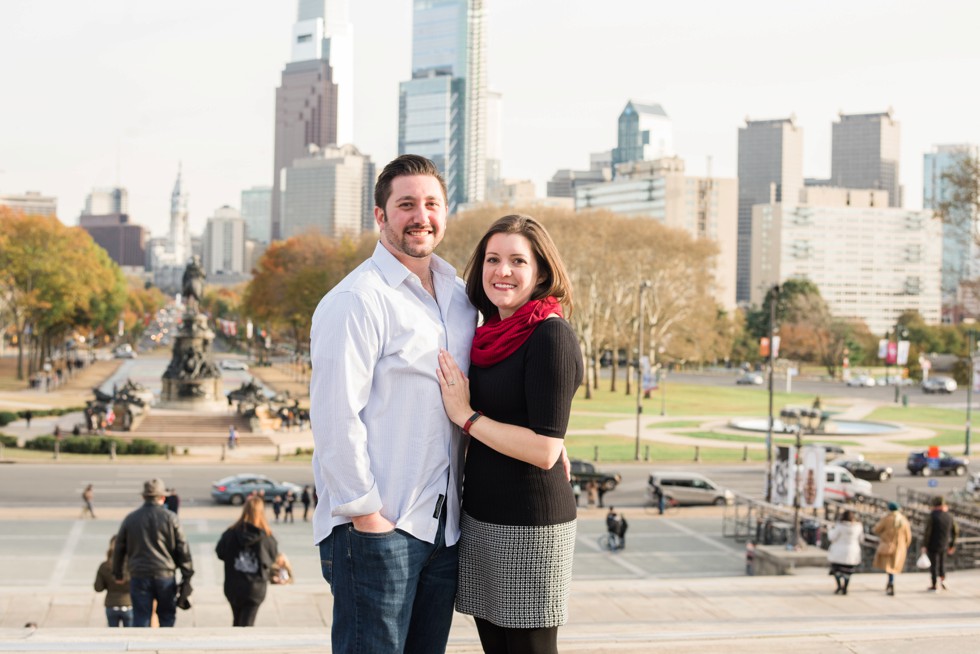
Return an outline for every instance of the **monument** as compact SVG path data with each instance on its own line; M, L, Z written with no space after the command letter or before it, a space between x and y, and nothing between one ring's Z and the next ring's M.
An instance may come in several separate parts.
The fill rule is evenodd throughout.
M199 307L203 294L205 274L198 256L194 256L183 272L182 292L186 307L181 327L174 341L172 359L162 378L161 400L167 407L184 407L209 406L223 398L221 391L221 373L212 356L212 344L216 335L208 326L206 316L200 312Z

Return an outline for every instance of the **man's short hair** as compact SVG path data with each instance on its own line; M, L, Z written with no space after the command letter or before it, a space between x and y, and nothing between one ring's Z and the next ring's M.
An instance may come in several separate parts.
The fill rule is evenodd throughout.
M387 164L380 174L376 183L374 197L375 205L384 211L391 192L392 183L395 178L403 176L415 176L420 175L434 177L439 183L443 193L443 198L446 202L448 197L445 181L432 161L419 155L407 154L398 157Z
M933 497L931 501L931 506L936 508L941 507L945 504L945 499L943 495L939 495Z

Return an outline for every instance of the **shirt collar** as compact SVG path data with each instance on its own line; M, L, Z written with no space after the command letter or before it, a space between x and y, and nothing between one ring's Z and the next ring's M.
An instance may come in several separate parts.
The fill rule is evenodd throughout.
M396 287L404 282L407 277L413 273L402 263L379 241L372 256L372 260L382 274L389 286ZM454 280L456 276L456 269L438 255L432 254L430 261L430 269L436 274L447 276Z

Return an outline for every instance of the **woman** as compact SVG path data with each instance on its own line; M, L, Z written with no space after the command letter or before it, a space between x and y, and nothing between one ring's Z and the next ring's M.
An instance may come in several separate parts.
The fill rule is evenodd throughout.
M114 534L110 539L108 551L106 557L98 569L94 585L95 592L106 591L105 610L109 627L133 627L133 610L130 592L130 582L126 566L123 567L124 573L124 578L120 583L112 576L112 561L116 537Z
M474 616L484 652L557 652L557 628L567 620L567 603L576 530L576 506L561 458L572 398L583 377L583 364L577 338L563 317L564 309L571 310L571 287L558 251L544 228L531 217L512 215L497 220L481 240L467 267L467 295L485 318L473 341L469 380L445 350L440 355L439 380L448 417L470 438L465 466L457 611Z
M264 516L264 502L259 496L251 496L246 500L241 517L223 533L216 547L217 556L225 563L224 593L230 604L233 612L233 626L253 626L259 607L265 598L272 567L278 558L277 543Z
M857 565L861 564L862 556L861 549L864 533L863 525L855 520L852 511L845 510L840 521L832 527L828 534L828 538L831 544L828 550L827 560L831 565L831 573L836 578L837 587L835 594L847 595L850 577Z
M873 567L884 570L888 575L886 590L887 595L894 595L894 576L902 572L911 540L911 531L909 521L900 511L899 505L892 501L888 505L889 513L882 517L873 528L873 532L879 536L880 541L874 557Z

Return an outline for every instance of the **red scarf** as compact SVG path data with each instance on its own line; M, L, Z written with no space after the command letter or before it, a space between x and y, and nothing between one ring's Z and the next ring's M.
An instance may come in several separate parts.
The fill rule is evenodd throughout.
M500 362L512 354L527 340L538 324L553 314L563 317L562 307L554 297L549 296L543 299L528 301L506 320L501 320L498 313L491 317L484 324L477 328L471 350L471 363L477 367L486 368Z

